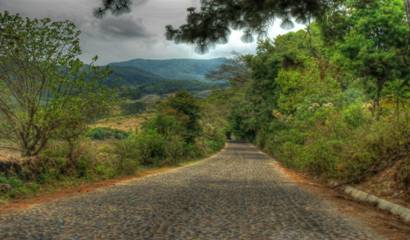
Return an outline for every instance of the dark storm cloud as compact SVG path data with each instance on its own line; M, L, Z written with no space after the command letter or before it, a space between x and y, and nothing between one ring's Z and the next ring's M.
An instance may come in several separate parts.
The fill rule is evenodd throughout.
M111 17L102 19L99 23L99 27L101 31L104 35L108 35L113 37L122 38L148 38L152 36L146 29L143 23L141 18L135 19L131 16L126 16L128 17L123 17L119 18Z
M87 62L95 55L99 56L99 64L103 64L135 58L205 58L234 56L240 53L255 53L256 43L244 44L239 38L244 34L234 31L228 44L218 46L205 55L197 55L192 46L181 44L177 45L165 39L165 31L164 26L170 24L177 26L185 23L187 7L200 7L200 0L131 0L130 12L115 16L108 10L102 19L94 17L93 13L96 8L101 7L104 0L0 0L0 11L7 10L13 13L19 13L24 16L36 18L48 17L54 20L63 20L67 19L73 21L82 32L80 41L83 52L81 59ZM271 36L283 33L279 26L273 26Z

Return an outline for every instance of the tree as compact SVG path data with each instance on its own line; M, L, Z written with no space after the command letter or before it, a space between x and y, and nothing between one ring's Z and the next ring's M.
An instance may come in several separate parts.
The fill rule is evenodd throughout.
M350 67L354 71L363 79L367 87L369 93L373 100L376 115L379 116L381 111L380 103L383 89L387 82L397 79L408 79L410 72L408 67L410 62L408 45L409 43L409 29L406 24L403 13L403 3L399 0L379 0L364 3L360 0L351 0L346 6L346 18L337 20L342 22L335 25L344 27L336 46L347 59L345 61Z
M396 119L400 119L400 115L401 107L404 108L408 105L410 98L410 88L409 83L403 80L396 79L396 80L389 82L386 87L384 93L387 99L388 99L394 103Z
M110 12L115 15L120 15L118 14L126 13L131 11L130 7L133 1L129 0L102 0L102 6L99 7L94 10L94 15L97 17L102 17L108 12Z
M215 44L226 43L231 30L231 28L244 30L244 34L242 38L245 41L253 41L253 34L264 35L269 25L277 18L282 19L282 27L290 29L293 25L293 19L299 22L306 23L310 19L325 23L329 15L338 14L339 11L344 8L344 4L350 2L347 0L238 0L202 0L199 11L192 7L188 8L187 23L177 28L170 25L166 26L166 35L168 39L178 42L194 44L199 52L205 52L211 46ZM100 18L109 12L115 15L131 11L132 0L102 0L101 6L94 11L95 15ZM410 29L410 0L403 0L407 17L408 26ZM368 3L371 1L365 0L361 0L362 3ZM144 0L140 0L139 2L144 2Z
M201 128L199 123L201 110L198 102L192 95L187 92L179 92L166 100L162 107L163 108L162 112L169 115L173 115L181 124L181 125L185 127L186 131L184 137L188 143L193 143L196 137L200 135L201 131Z
M404 4L407 17L407 20L409 28L410 28L410 0L404 0Z
M166 26L166 35L168 39L177 42L195 44L198 52L206 52L210 46L216 43L226 43L229 35L232 29L240 29L244 31L242 38L243 41L248 42L253 41L253 35L258 34L262 36L266 33L268 26L277 18L282 19L282 28L293 28L293 18L298 22L306 23L311 18L315 18L319 19L326 10L332 7L340 1L336 0L332 1L322 0L307 0L303 1L297 0L243 0L239 1L233 0L203 0L199 12L194 8L188 8L187 23L181 26L177 29L170 25Z
M98 79L106 77L106 71L90 65L85 65L77 58L81 51L79 45L79 32L73 23L68 21L58 22L53 22L49 19L30 19L4 12L0 14L0 117L2 121L1 138L9 140L14 143L24 156L34 156L40 153L47 143L53 137L61 130L72 131L99 112L94 110L92 106L104 106L105 93L98 83ZM4 147L15 147L8 144Z

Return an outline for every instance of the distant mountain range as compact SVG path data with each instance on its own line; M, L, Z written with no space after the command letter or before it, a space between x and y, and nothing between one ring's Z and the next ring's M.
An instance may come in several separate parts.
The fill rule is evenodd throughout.
M111 69L113 73L107 81L108 85L121 85L134 86L153 83L163 82L169 80L176 81L174 80L188 81L186 80L206 81L206 74L217 69L228 60L225 58L216 58L214 59L172 59L162 60L140 59L135 59L123 62L110 63L108 65Z

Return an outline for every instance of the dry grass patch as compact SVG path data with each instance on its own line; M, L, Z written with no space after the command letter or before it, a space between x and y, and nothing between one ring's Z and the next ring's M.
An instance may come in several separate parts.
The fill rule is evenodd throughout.
M102 127L103 128L109 128L116 129L129 132L134 131L139 128L144 121L150 116L146 114L142 114L144 115L128 116L123 116L107 118L102 120L100 120L90 126L92 128Z

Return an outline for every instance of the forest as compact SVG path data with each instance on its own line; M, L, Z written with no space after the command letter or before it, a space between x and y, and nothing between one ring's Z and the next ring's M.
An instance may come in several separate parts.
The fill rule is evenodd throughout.
M403 1L398 0L386 1L367 1L353 0L345 2L344 8L337 9L327 16L327 21L315 21L309 24L306 29L280 36L273 40L263 40L259 42L256 54L238 58L235 64L230 66L232 87L237 89L233 100L235 107L229 115L230 129L235 137L253 142L289 167L344 184L359 183L387 169L393 169L394 189L405 189L409 192L410 182L410 68L409 26L406 21Z

